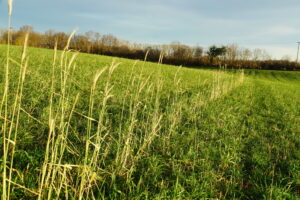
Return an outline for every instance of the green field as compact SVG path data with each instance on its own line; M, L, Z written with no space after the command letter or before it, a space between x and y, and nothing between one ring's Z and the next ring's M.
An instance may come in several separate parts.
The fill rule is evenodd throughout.
M5 75L6 63L6 46L0 46L0 86L1 108L0 114L1 136L1 193L12 199L179 199L300 199L300 72L244 70L192 69L110 57L58 51L54 62L55 51L51 50L29 48L22 60L22 47L11 47L8 76Z

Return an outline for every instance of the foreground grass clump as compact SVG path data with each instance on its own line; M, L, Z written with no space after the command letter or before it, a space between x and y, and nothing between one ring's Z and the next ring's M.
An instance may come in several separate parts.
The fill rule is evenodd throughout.
M9 63L9 83L7 101L1 104L1 155L7 154L6 166L2 166L2 171L6 168L6 178L2 182L1 193L5 190L8 198L13 199L206 199L296 199L300 197L300 73L295 72L253 71L234 71L190 69L151 63L71 52L29 48L25 56L20 47L12 47ZM0 67L0 93L2 97L5 87L5 67ZM0 46L0 66L6 66L6 46Z

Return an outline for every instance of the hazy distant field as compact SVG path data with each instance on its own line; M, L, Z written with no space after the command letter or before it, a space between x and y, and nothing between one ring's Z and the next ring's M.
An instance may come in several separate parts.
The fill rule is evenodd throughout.
M10 58L7 93L7 99L3 97L5 86L6 46L0 46L0 86L1 108L0 122L1 128L1 155L6 155L6 186L3 186L3 173L1 177L1 192L9 187L11 199L76 199L244 199L300 199L300 73L279 71L232 71L184 68L96 55L80 54L72 59L73 53L58 52L54 62L54 51L50 50L29 48L25 58L21 62L22 47L12 47ZM24 81L19 79L20 75L24 75Z

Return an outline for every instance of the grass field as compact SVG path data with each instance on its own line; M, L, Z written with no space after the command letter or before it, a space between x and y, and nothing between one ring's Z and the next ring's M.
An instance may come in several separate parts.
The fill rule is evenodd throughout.
M11 47L8 80L5 75L6 57L6 46L0 46L0 86L1 108L0 114L1 134L1 193L11 199L300 199L300 73L280 71L191 69L103 56L30 48L22 55L22 47Z

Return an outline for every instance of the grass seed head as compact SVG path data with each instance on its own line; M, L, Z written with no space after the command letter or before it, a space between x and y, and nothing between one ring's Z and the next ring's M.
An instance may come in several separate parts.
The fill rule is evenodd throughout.
M13 4L13 0L8 0L8 13L10 17L12 13Z

